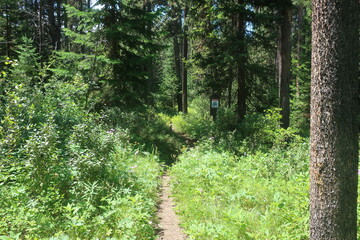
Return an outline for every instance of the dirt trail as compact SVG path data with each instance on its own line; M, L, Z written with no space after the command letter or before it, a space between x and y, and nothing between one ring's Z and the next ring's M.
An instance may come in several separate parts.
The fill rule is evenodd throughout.
M157 240L182 240L186 239L186 235L182 231L179 225L179 220L174 210L174 205L173 200L170 196L170 185L169 187L170 176L164 175L162 179L162 184L161 203L159 207L158 213L159 221L159 228L160 232Z

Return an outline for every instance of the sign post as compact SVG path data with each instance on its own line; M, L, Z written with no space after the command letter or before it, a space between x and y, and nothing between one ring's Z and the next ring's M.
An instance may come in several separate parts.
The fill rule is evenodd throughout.
M218 95L212 95L210 98L210 115L213 116L213 120L215 121L216 120L217 112L220 106L220 99Z

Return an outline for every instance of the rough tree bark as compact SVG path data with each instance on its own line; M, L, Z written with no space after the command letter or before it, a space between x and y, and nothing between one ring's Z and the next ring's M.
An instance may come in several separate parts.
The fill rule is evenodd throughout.
M291 71L290 73L291 65L291 18L292 16L291 1L287 1L280 11L281 13L281 21L279 33L278 48L277 52L278 58L278 66L279 88L279 94L281 113L281 128L288 128L290 123L290 87Z
M358 173L358 126L359 68L359 0L313 0L312 25L312 71L311 94L311 155L310 178L311 182L310 191L310 240L355 240L357 236L357 195Z

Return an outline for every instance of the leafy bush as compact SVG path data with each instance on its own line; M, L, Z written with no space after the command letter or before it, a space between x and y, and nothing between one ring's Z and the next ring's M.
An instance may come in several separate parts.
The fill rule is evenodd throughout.
M60 125L52 117L33 126L24 143L16 147L21 150L2 148L2 159L6 164L1 165L2 177L0 187L0 206L1 210L0 235L5 236L18 236L25 239L43 238L53 236L84 239L99 238L106 236L110 238L145 239L152 239L155 235L152 224L156 205L158 178L160 172L159 161L156 156L143 151L130 143L128 133L120 128L113 129L109 128L96 117L83 117L82 121L68 130L68 134L59 134ZM24 154L17 156L18 161L11 163L15 155L10 153L19 151ZM18 126L18 121L14 121L14 129ZM6 130L10 132L9 125ZM22 118L18 116L15 120Z
M193 139L200 139L202 138L211 136L211 135L213 128L213 122L210 117L205 115L205 116L201 115L193 109L189 108L189 110L188 114L184 114L180 113L180 114L173 117L172 117L171 121L174 127L175 131L181 132L186 134L189 137Z
M127 130L129 133L129 141L137 145L142 149L148 152L154 152L159 155L159 159L162 164L170 165L176 161L176 156L180 154L180 150L184 144L183 139L173 132L169 125L169 121L166 123L166 114L157 114L153 109L145 108L138 108L127 110L113 107L102 112L102 119L110 126L117 126Z
M212 118L209 114L209 103L207 98L203 97L198 97L193 100L190 105L188 109L188 113L186 114L180 113L176 115L171 118L171 122L176 132L180 132L185 134L189 137L196 140L209 137L213 135L214 125Z
M152 222L154 218L160 169L158 156L147 152L141 144L132 143L133 136L128 132L135 129L123 130L130 125L113 124L107 118L94 113L88 113L85 108L87 100L87 86L76 76L65 81L49 77L46 82L40 82L41 76L29 76L40 72L23 67L32 59L20 56L18 66L13 66L9 79L16 77L17 81L11 82L4 80L1 84L6 85L6 93L1 97L6 103L0 118L0 239L7 239L121 239L155 239L155 234ZM28 49L24 54L36 54ZM141 122L145 125L151 120L147 119ZM142 118L134 115L132 120ZM108 118L116 118L114 114Z

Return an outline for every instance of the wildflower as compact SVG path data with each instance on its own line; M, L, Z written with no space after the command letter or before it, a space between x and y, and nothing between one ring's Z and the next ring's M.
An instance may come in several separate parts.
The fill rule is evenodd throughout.
M115 132L115 129L109 129L107 132L107 133L112 134Z

